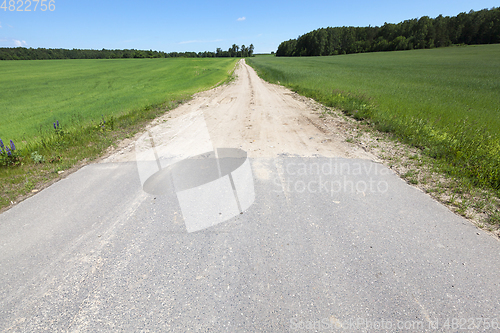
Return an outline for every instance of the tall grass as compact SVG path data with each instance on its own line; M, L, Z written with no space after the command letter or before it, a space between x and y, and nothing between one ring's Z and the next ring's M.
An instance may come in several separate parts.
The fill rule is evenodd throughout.
M393 132L404 141L419 147L435 158L446 162L448 172L468 177L478 184L500 189L500 45L482 45L480 46L454 47L424 50L358 54L327 57L288 58L258 57L247 60L262 77L271 82L278 82L327 105L342 109L353 117L371 119L381 130Z

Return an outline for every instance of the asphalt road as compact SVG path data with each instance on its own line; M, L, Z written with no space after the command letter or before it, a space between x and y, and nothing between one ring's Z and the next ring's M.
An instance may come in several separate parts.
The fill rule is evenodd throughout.
M175 186L158 195L146 193L142 188L137 163L105 163L89 165L0 215L0 331L5 332L192 332L196 331L231 332L337 331L358 332L463 331L495 331L500 317L499 279L500 263L500 245L497 240L476 228L418 190L409 186L383 166L367 160L283 156L279 158L249 159L253 183L241 191L254 191L253 202L247 209L226 220L222 219L198 231L188 232L180 199Z

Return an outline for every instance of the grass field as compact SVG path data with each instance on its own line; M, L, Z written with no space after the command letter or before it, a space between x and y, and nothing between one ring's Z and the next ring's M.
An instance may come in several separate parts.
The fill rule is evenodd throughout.
M326 105L340 108L357 118L367 118L377 125L379 129L396 133L402 140L424 149L430 155L446 162L450 171L462 176L466 176L478 183L500 189L500 45L490 45L441 48L437 49L357 54L327 57L311 57L293 58L262 56L249 59L248 63L256 69L260 76L271 82L278 82L302 94L315 99Z
M28 142L40 136L40 132L53 131L52 124L58 120L63 128L68 130L72 127L86 125L93 121L98 123L102 117L116 116L124 114L130 111L170 100L177 100L209 88L226 79L237 61L233 58L199 59L178 58L180 59L130 59L108 60L62 60L30 61L0 61L0 112L1 116L0 127L0 138L7 141L12 139L20 149Z
M98 157L111 146L123 139L132 136L152 120L173 108L196 92L208 89L229 79L237 59L185 59L173 59L70 60L26 61L0 61L0 68L0 98L0 136L6 148L0 147L0 210L8 207L24 197L41 189L48 183L64 175L66 171ZM11 139L17 148L10 156L7 150ZM58 121L60 126L55 130L52 124Z

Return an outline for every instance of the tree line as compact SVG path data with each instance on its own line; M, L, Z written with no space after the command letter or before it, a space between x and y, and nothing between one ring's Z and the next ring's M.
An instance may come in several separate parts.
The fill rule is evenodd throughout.
M223 51L221 48L217 48L215 52L206 51L204 52L164 52L160 51L127 49L123 50L110 50L104 49L100 50L84 49L54 49L17 47L13 48L0 48L0 60L38 60L61 59L109 59L132 58L176 58L180 57L191 58L235 57L253 57L254 48L252 43L248 48L244 45L240 46L233 44L227 51Z
M418 19L410 19L396 24L386 23L380 27L331 27L318 29L298 37L281 43L276 53L277 56L323 56L367 52L403 50L419 49L449 46L453 44L487 44L500 43L500 7L490 9L484 9L480 11L471 11L467 13L461 13L456 16L450 17L440 15L434 19L424 16Z

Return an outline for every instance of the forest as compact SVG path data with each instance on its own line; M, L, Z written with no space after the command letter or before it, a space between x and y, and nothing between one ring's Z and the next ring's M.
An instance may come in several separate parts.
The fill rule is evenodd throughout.
M462 13L452 17L439 15L436 19L425 16L418 19L410 19L396 24L386 23L380 27L331 27L318 29L305 34L297 38L282 42L277 49L276 56L322 56L368 52L423 49L448 46L456 44L489 44L500 43L500 7L476 11L472 10L468 13Z
M204 52L164 52L160 51L127 49L123 50L110 50L104 49L100 50L86 49L65 49L27 48L23 47L7 48L0 48L0 60L38 60L61 59L108 59L131 58L176 58L180 57L189 58L202 58L225 57L252 57L254 50L253 43L248 47L244 45L240 46L233 44L227 51L223 51L221 48L217 48L215 52L206 51Z

